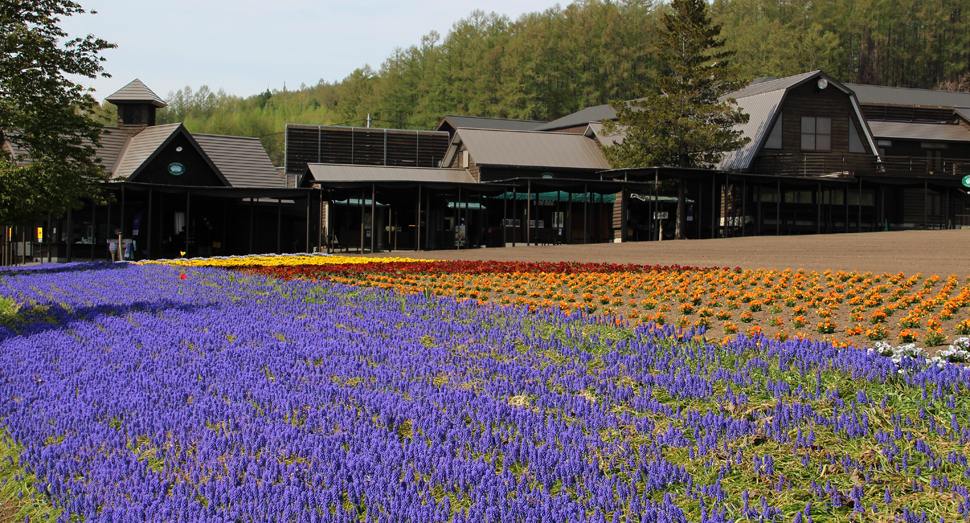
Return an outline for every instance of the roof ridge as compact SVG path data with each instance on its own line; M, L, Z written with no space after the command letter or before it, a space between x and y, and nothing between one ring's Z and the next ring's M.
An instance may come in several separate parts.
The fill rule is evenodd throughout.
M911 87L889 86L871 84L851 83L845 83L844 85L848 87L855 86L879 88L892 89L925 91L940 93L945 93L962 94L970 96L970 93L963 91L951 91L939 89L934 89L918 87Z
M444 118L451 117L465 118L486 119L495 120L510 121L525 122L544 123L548 123L548 121L541 120L521 119L504 118L494 117L474 116L462 115L450 114L446 114Z
M157 107L164 107L168 105L165 101L140 80L136 78L104 99L112 103L148 102Z
M454 170L467 171L467 168L443 167L430 167L408 166L375 165L363 164L329 163L331 162L308 162L306 165L343 167L364 168L383 168L404 169L439 170L443 171Z
M544 135L578 136L582 136L582 133L567 133L561 132L555 133L539 130L502 129L483 128L466 127L456 130L456 134L464 131L477 131L498 132L521 133L528 133Z

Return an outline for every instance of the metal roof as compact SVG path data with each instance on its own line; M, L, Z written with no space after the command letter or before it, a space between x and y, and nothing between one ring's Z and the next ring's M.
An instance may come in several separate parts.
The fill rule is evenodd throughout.
M753 96L775 91L786 90L812 78L822 72L818 70L808 72L783 78L772 79L750 84L746 87L737 91L725 94L721 99L732 98L740 98Z
M113 173L113 170L130 136L116 127L104 127L100 139L101 143L101 147L97 150L96 155L101 158L102 165L107 173Z
M439 130L446 121L457 129L469 128L488 129L515 130L532 130L536 127L546 123L546 121L506 119L471 116L449 115L446 114L435 130Z
M447 166L458 150L460 144L464 143L477 165L528 167L563 169L580 169L601 170L610 168L595 141L581 134L471 129L461 129L457 132L443 164Z
M232 187L251 187L284 188L286 183L278 174L276 169L258 138L219 135L199 134L192 133L191 137L196 141L204 152L223 175Z
M625 137L625 132L618 129L616 134L607 135L603 133L602 128L603 126L601 122L590 122L584 135L588 137L598 139L602 147L609 147L622 142Z
M738 149L725 153L717 168L723 170L740 170L749 168L752 161L759 151L761 142L770 132L777 115L780 111L787 89L766 91L762 93L737 99L738 106L745 113L749 115L748 123L735 126L734 130L740 130L743 136L751 139L747 144Z
M540 131L545 131L573 127L584 126L590 123L605 120L611 120L616 118L616 111L608 104L590 107L579 111L536 127L531 130Z
M131 82L114 93L108 96L105 100L116 105L120 103L149 103L159 108L167 106L167 103L138 79L136 79Z
M735 171L748 169L770 132L789 90L820 77L824 77L831 87L843 92L849 96L856 117L862 125L867 143L875 151L875 143L860 109L854 93L847 86L836 81L822 71L817 70L784 78L761 81L738 91L724 95L721 99L735 98L739 107L750 116L748 123L736 126L735 130L742 130L742 135L751 139L748 144L734 151L726 153L718 165L718 169Z
M148 159L152 157L161 145L167 141L182 127L181 122L163 125L147 127L129 140L121 152L118 160L112 170L112 179L128 180Z
M911 88L892 87L856 84L844 84L856 93L857 97L862 104L878 104L933 107L970 107L970 93Z
M383 166L332 164L308 164L308 174L314 182L377 182L398 181L421 182L464 183L476 183L474 179L466 169L427 168Z
M970 132L960 125L950 124L905 122L868 121L874 137L888 139L900 139L934 141L947 141L970 142Z
M25 148L9 139L9 136L4 136L0 135L4 149L6 149L11 155L11 160L15 160L19 157L23 157L29 164L29 151Z
M954 112L966 121L970 122L970 108L959 107L954 108Z

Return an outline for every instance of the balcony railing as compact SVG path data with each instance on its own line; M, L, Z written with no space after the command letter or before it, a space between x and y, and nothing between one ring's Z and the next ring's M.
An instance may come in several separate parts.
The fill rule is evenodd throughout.
M883 156L882 161L883 170L886 174L897 175L949 175L960 177L970 174L970 161L962 159L939 158L931 159L923 157Z
M855 155L847 155L816 153L794 153L792 154L781 154L758 157L752 168L752 172L760 174L768 174L815 177L824 176L850 176L856 173L872 173L877 172L875 157Z
M751 172L762 174L815 177L826 176L851 176L855 174L876 174L921 176L930 175L946 175L958 177L970 175L970 160L960 159L893 156L884 156L878 165L873 157L854 155L841 155L810 153L797 153L763 156L756 159Z

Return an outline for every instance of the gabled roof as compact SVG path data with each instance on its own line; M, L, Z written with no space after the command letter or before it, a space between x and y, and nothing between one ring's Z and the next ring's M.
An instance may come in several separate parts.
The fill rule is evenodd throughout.
M462 144L466 146L477 165L571 169L605 170L610 168L595 141L581 134L473 129L458 129L442 165L449 165Z
M617 130L616 134L605 135L602 129L603 126L601 122L590 122L584 134L584 136L591 138L598 139L601 146L608 147L622 142L625 137L625 133L623 131Z
M738 106L745 113L749 115L748 123L736 126L734 130L740 130L743 136L752 138L747 144L738 149L725 153L717 167L722 170L742 170L748 168L760 149L763 141L768 135L778 116L787 90L787 89L772 90L737 99Z
M474 179L466 169L403 167L333 164L308 164L307 176L311 181L320 182L373 182L396 181L459 183L475 183Z
M160 108L167 106L166 102L138 79L136 79L131 82L114 93L108 96L105 100L114 104L125 103L149 103Z
M970 142L970 131L960 125L932 123L871 121L869 122L873 135L877 138L959 142Z
M493 118L472 116L445 115L435 130L440 131L442 127L446 122L451 124L456 129L472 128L485 129L516 130L531 130L547 122L542 121Z
M742 135L751 139L748 144L734 151L725 154L716 168L723 170L748 170L752 162L761 150L781 112L781 108L789 91L806 83L825 78L830 88L834 88L845 93L849 98L857 121L859 121L864 131L864 138L872 151L878 151L872 134L863 115L854 91L819 70L783 78L760 81L740 90L725 95L720 99L734 98L742 111L749 115L749 122L735 127Z
M223 184L233 187L285 188L285 182L279 175L258 138L199 134L189 133L180 122L157 126L148 126L133 137L116 127L104 127L101 137L101 146L96 153L101 159L102 165L113 181L130 181L139 173L178 135L183 135L201 156ZM6 140L3 148L12 149L15 154L27 152Z
M223 175L232 187L254 187L285 188L285 182L277 173L276 169L258 138L219 135L199 134L192 133L191 136L199 145L212 162Z
M531 130L540 131L547 131L551 130L575 127L584 126L592 122L599 122L605 120L611 120L616 118L616 111L609 104L605 104L586 108L552 121L538 126Z
M118 161L123 150L130 136L116 127L104 127L101 136L101 146L97 151L97 156L101 158L102 165L106 172L113 173L113 169Z
M892 87L857 84L844 84L853 90L862 104L896 105L930 107L970 107L970 93L945 91L928 89Z
M130 135L123 132L117 127L103 127L100 139L101 146L96 151L95 155L101 159L101 164L107 173L111 173L112 169L125 145ZM20 145L9 140L3 140L3 148L9 151L13 157L23 156L29 164L30 160L28 150ZM92 145L91 141L82 136L82 142L86 145Z
M183 128L181 122L163 125L147 127L129 140L121 152L117 162L111 170L113 180L127 181L139 171L157 152L164 144L171 140L178 131Z
M737 99L772 92L783 90L787 90L824 73L818 70L808 72L783 78L769 79L761 79L756 83L752 83L742 89L724 95L721 99L732 98ZM831 78L825 75L829 82L834 82ZM844 88L840 89L846 92L849 90Z

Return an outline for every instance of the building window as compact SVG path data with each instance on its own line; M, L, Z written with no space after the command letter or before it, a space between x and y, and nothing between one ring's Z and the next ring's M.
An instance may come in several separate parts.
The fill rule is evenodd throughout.
M823 117L802 117L801 122L801 150L808 151L831 151L831 118Z
M122 120L125 125L142 125L142 107L137 105L125 105L121 107L122 113Z

